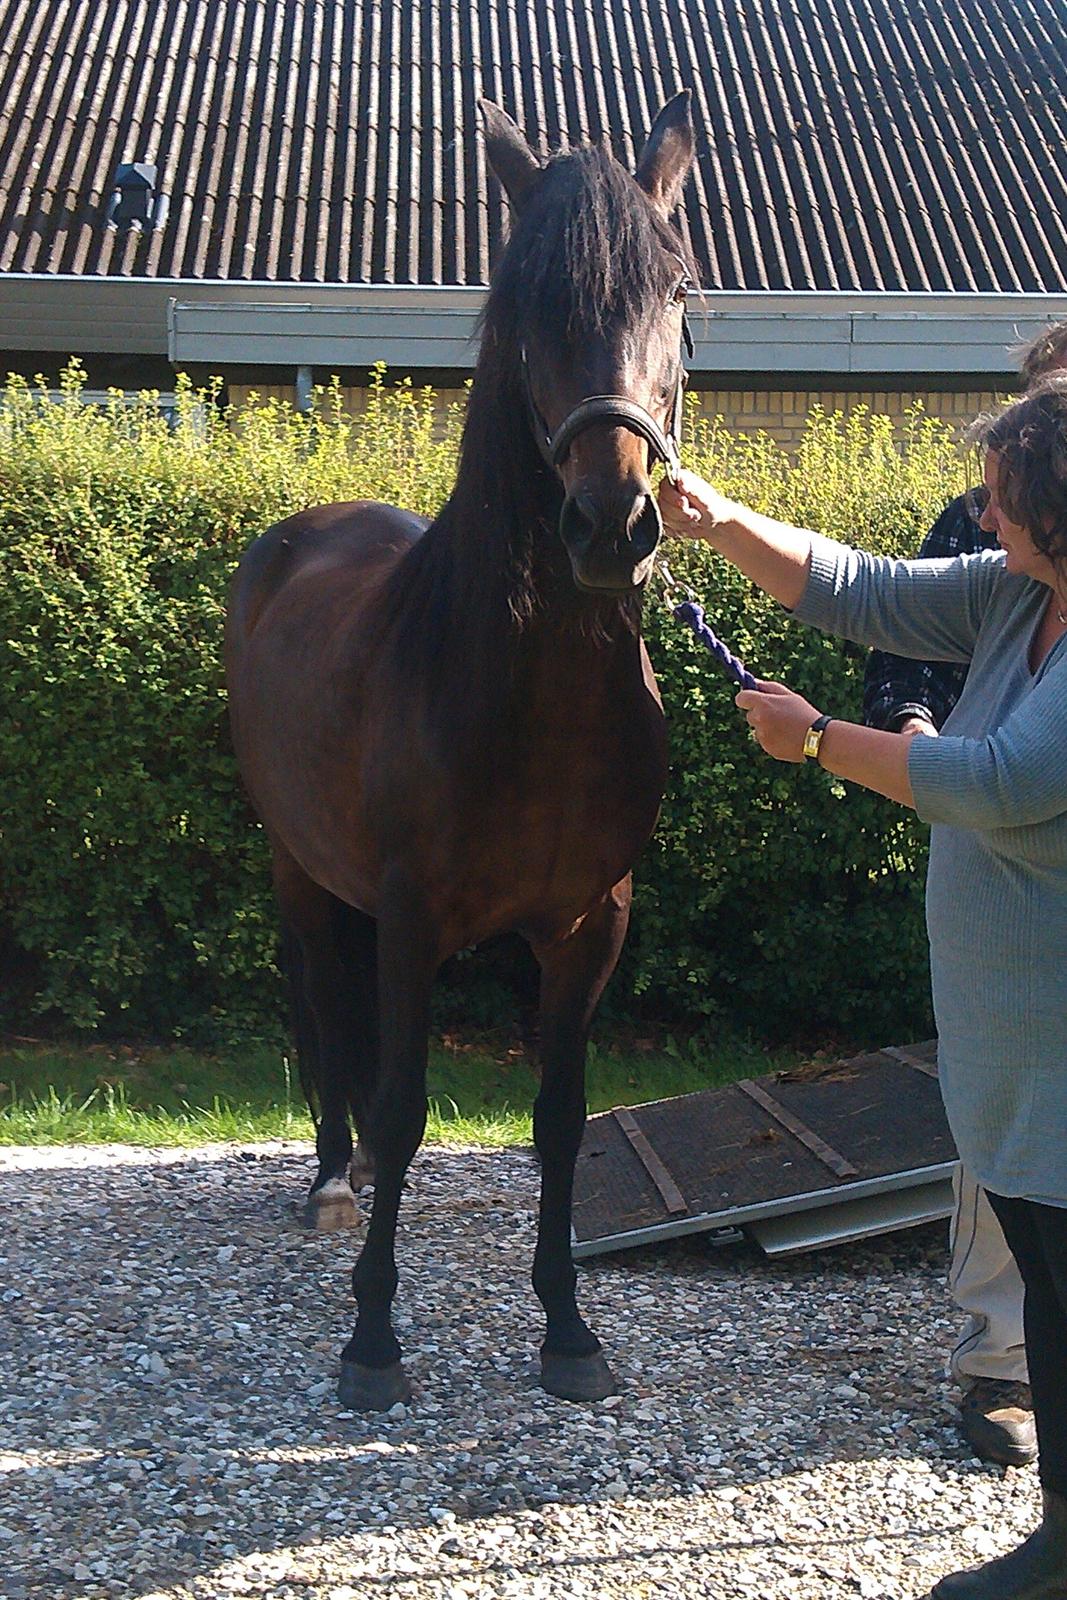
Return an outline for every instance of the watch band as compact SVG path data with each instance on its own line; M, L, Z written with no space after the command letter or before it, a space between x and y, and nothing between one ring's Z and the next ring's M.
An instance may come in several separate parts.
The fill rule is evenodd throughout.
M831 720L830 716L824 714L819 716L808 729L805 735L803 746L803 756L807 759L817 761L824 732Z

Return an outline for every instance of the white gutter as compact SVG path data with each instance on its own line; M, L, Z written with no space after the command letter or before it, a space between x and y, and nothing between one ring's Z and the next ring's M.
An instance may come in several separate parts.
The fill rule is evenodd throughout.
M0 348L166 355L177 365L200 363L222 370L235 366L313 367L320 373L384 361L395 371L472 370L476 356L476 327L485 292L481 287L404 285L292 284L0 274ZM967 294L828 291L707 291L693 297L691 318L697 347L692 371L701 378L745 373L766 378L795 373L877 376L997 376L1015 371L1006 348L1052 320L1067 319L1067 290L1060 294Z
M691 366L695 375L769 374L997 376L1015 373L1008 347L1036 334L1047 321L1067 318L1067 296L924 295L710 291L694 298L691 321L696 346ZM471 370L476 358L476 325L482 291L411 289L370 286L349 291L346 303L276 298L222 303L205 298L172 301L168 316L168 353L173 363L307 366L320 369L363 367L383 359L392 370Z

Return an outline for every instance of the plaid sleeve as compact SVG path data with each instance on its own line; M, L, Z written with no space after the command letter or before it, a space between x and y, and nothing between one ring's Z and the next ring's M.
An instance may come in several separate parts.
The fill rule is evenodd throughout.
M962 692L967 670L966 665L910 660L879 651L870 652L864 683L863 712L866 724L894 732L907 717L924 717L940 729ZM929 532L918 553L921 559L952 557L992 547L996 541L977 525L987 499L984 490L972 490L952 501Z

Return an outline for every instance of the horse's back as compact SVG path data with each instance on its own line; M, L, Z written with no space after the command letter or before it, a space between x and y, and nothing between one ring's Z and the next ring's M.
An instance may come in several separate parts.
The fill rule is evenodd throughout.
M370 501L358 501L315 507L295 514L269 528L251 544L239 564L231 588L227 629L230 657L255 630L273 602L297 579L304 588L320 576L333 590L344 589L352 599L374 588L421 536L429 524L426 519L391 505Z
M333 873L339 819L350 805L358 807L362 781L358 752L366 745L366 715L374 700L370 685L378 655L380 599L390 574L417 543L428 524L416 515L374 501L315 507L268 528L246 551L232 583L226 629L226 670L232 740L244 783L274 844L284 846L314 881L354 904L367 906L369 892L365 870Z

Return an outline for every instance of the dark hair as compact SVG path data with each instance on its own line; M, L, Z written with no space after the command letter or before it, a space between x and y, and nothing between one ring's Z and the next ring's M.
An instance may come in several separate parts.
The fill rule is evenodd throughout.
M1025 389L1029 390L1059 367L1067 366L1067 320L1048 325L1034 338L1017 346L1013 351L1019 366Z
M979 420L974 435L977 443L997 456L998 466L998 497L1012 520L1027 530L1036 548L1058 567L1067 565L1067 371L1046 378L1031 391L999 413Z

